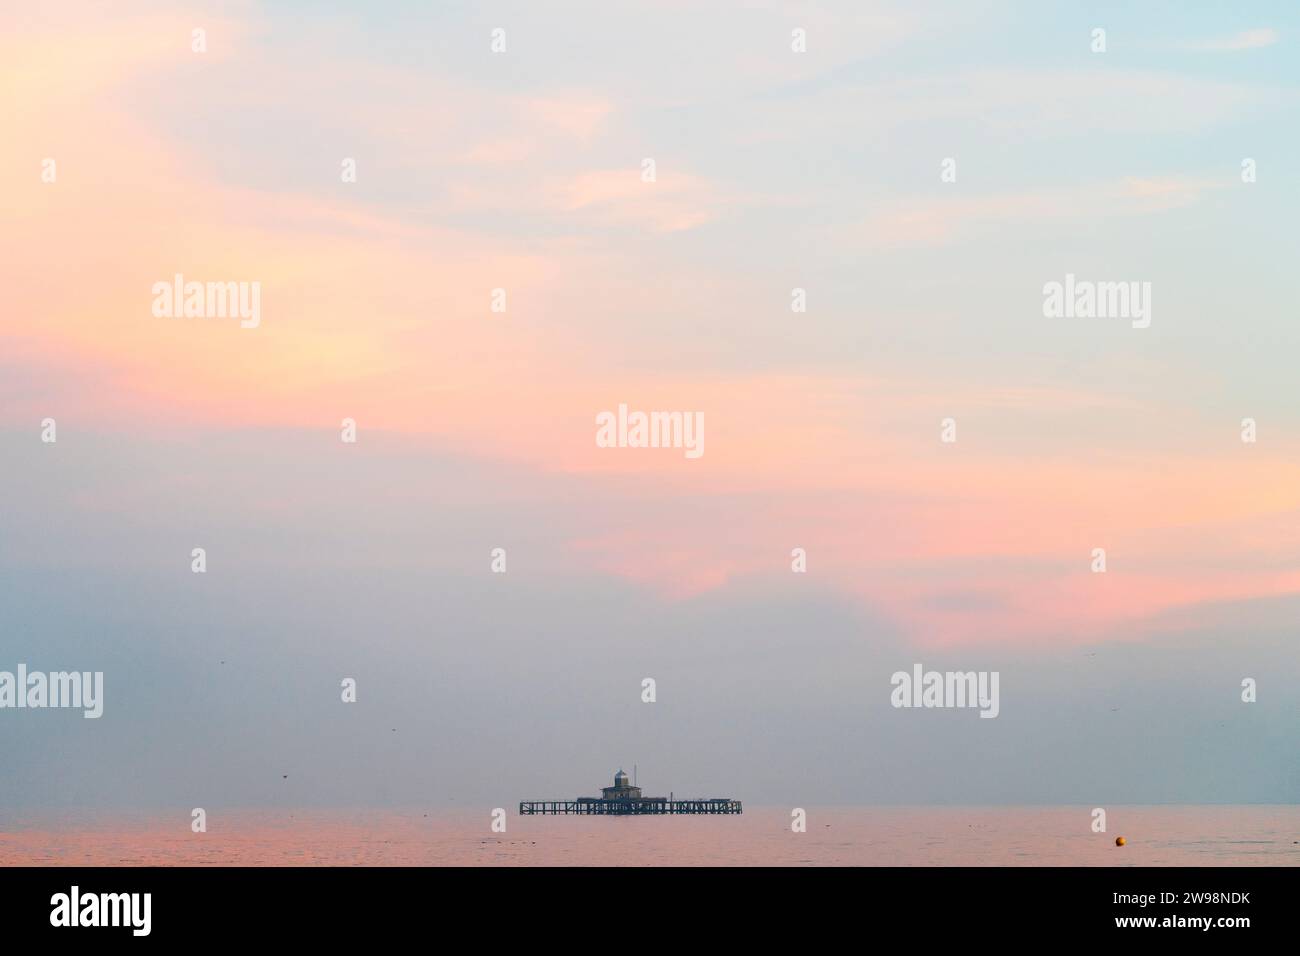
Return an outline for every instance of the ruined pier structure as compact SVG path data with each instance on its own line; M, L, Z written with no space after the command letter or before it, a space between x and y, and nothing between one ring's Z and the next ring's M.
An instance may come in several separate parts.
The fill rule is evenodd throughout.
M627 775L620 769L614 777L614 786L602 788L602 797L582 797L572 800L550 801L524 801L519 804L520 815L556 814L597 815L674 814L742 814L741 801L725 798L677 800L663 797L644 797L640 788L629 784Z

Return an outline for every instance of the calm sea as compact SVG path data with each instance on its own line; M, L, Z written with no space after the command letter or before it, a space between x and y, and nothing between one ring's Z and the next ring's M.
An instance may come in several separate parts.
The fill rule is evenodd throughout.
M1090 807L907 808L899 807L807 808L807 832L792 833L790 808L750 807L740 816L587 817L520 817L510 812L505 833L490 832L490 808L474 813L458 811L209 811L207 834L192 834L188 811L167 819L152 817L6 814L0 818L0 864L73 865L906 865L1128 865L1300 865L1300 806L1108 806L1107 833L1092 833ZM1120 834L1128 841L1122 849L1113 843Z

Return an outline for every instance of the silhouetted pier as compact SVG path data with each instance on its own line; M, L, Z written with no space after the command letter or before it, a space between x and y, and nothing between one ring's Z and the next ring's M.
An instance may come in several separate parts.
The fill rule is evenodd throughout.
M572 800L550 801L524 801L519 804L519 815L618 815L665 814L742 814L742 802L728 798L676 800L662 797L642 797L640 787L629 786L627 775L620 769L615 777L614 787L602 788L602 798L583 797Z

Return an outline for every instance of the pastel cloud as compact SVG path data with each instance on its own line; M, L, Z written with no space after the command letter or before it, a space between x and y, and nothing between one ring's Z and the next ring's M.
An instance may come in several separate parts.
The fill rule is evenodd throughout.
M1209 40L1191 41L1186 45L1189 49L1214 52L1236 52L1267 47L1276 44L1280 37L1277 30L1270 28L1258 28L1242 31L1232 35Z
M1225 188L1225 184L1198 177L1128 177L1115 182L1083 185L1075 188L979 195L932 196L892 199L879 204L878 210L863 226L835 227L836 238L864 243L874 247L943 244L980 234L996 227L1029 224L1065 224L1089 221L1098 217L1135 216L1167 211L1194 204L1212 190Z
M1194 451L1160 438L1137 450L1069 437L1033 438L1025 419L1050 413L1063 433L1099 412L1119 418L1139 406L1081 385L956 380L924 356L888 374L779 361L812 320L771 335L779 354L764 368L695 368L686 354L710 331L743 352L748 316L731 293L762 279L763 264L675 261L670 284L662 256L708 253L685 242L772 204L679 154L658 154L658 181L647 184L625 138L625 99L570 87L517 97L440 79L420 88L430 114L413 112L408 92L418 79L398 67L364 64L350 98L308 97L320 78L243 56L257 24L211 21L212 61L244 61L235 102L266 90L315 116L336 113L384 144L401 139L403 162L468 167L408 202L366 202L336 186L336 156L316 157L331 188L275 190L231 181L113 93L190 69L189 18L8 35L0 44L17 149L0 159L0 195L16 227L0 237L0 275L11 294L4 330L5 358L24 367L23 387L6 392L4 422L26 428L57 400L60 416L113 431L124 420L210 428L334 430L343 415L411 444L479 461L510 462L528 475L570 478L604 490L632 516L614 530L578 529L566 544L575 568L622 577L676 600L789 573L789 548L807 546L815 579L883 610L920 641L1095 639L1187 603L1294 592L1300 547L1297 450L1285 440L1244 458L1231 428L1166 405L1170 420L1199 439ZM999 71L905 80L762 104L777 116L808 111L793 127L859 130L866 114L883 130L974 115L1035 135L1202 130L1255 100L1246 86L1141 73ZM877 249L936 246L1039 226L1055 229L1190 208L1225 187L1208 176L1167 172L1044 188L889 198L846 226L810 226L823 240L784 255L867 257ZM265 322L254 334L220 322L152 319L148 289L174 274L262 281ZM708 453L697 462L672 451L611 452L594 447L594 413L620 404L705 413ZM991 432L948 449L937 443L937 421L954 407L1006 424L1000 446ZM722 316L686 341L661 330L680 310L684 293L716 304ZM773 187L772 194L823 200L814 175ZM1117 574L1091 576L1086 563L1092 546L1107 546ZM61 164L57 187L40 184L37 161L49 151ZM792 79L758 56L744 82ZM504 316L488 312L490 290L506 286L511 306ZM834 42L834 23L814 23L811 43ZM475 135L449 142L445 130L474 125ZM413 114L437 121L412 131Z
M592 214L598 222L642 224L656 231L673 232L694 228L713 219L727 200L719 194L717 189L698 177L667 170L653 182L644 182L635 169L589 171L556 186L553 195L560 208L569 211L584 211Z

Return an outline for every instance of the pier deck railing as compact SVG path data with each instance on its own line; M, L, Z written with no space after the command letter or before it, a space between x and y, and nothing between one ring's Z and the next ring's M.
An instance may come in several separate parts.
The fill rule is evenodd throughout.
M654 799L632 800L609 800L586 798L575 800L551 801L527 801L519 803L519 814L524 815L626 815L663 814L742 814L741 801L726 799L677 800Z

